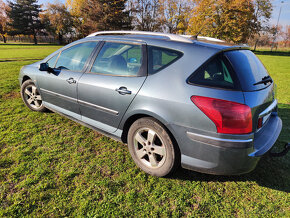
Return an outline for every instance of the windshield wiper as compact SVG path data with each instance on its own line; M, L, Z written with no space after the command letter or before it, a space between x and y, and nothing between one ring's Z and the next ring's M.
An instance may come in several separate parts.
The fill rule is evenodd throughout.
M272 78L270 76L266 76L264 77L263 77L261 81L258 82L253 84L253 85L264 84L265 85L270 82L271 84L273 82Z

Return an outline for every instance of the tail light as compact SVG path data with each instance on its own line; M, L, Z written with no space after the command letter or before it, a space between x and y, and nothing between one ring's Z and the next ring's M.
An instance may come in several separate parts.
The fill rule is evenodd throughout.
M235 102L218 99L206 97L198 96L192 96L191 99L194 104L207 116L214 122L217 128L217 133L234 134L246 134L252 132L252 118L251 109L249 106Z
M263 118L261 116L258 120L258 124L257 129L260 129L262 127L263 123Z

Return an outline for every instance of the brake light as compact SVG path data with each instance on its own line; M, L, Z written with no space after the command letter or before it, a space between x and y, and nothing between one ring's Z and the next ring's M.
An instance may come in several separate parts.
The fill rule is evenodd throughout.
M194 104L207 116L214 122L217 128L217 133L234 134L246 134L252 132L252 118L251 109L249 106L235 102L218 99L206 97L198 96L192 96L191 99Z

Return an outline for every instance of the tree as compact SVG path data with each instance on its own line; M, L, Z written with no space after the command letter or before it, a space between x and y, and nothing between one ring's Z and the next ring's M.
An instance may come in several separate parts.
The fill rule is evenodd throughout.
M160 12L160 5L159 0L130 0L128 3L128 10L130 13L130 17L132 17L132 25L134 29L144 31L161 31L162 27L161 29L162 24Z
M8 30L8 19L9 19L7 15L7 11L9 10L8 6L1 0L0 1L0 33L3 39L3 42L6 43L6 38Z
M287 44L288 46L290 42L290 25L286 25L285 27L285 31L283 35L283 39L285 44L284 44L286 48Z
M255 17L255 22L254 21L255 33L251 36L255 38L255 41L254 50L256 50L256 47L260 38L261 34L263 34L269 30L269 20L271 16L273 7L271 1L269 0L256 0L252 3L254 3Z
M160 12L161 18L162 28L164 32L184 34L188 26L188 21L189 14L191 10L191 5L189 1L187 0L159 0L160 4Z
M42 10L40 9L40 5L37 4L37 0L17 0L15 3L11 2L7 3L11 9L11 10L8 11L8 15L11 21L9 24L10 25L12 29L10 32L11 35L23 34L26 35L33 35L35 45L36 43L37 45L37 34L42 31L43 26L40 21L39 14Z
M87 33L87 31L85 31L84 24L87 22L85 18L86 18L86 15L83 14L83 9L87 3L88 0L66 0L66 4L65 4L73 19L74 28L75 28L77 36L80 38L84 37ZM98 7L98 5L95 6Z
M65 34L72 33L73 31L73 20L72 16L67 9L64 4L58 3L52 4L48 3L46 8L47 8L44 13L40 15L42 21L45 25L46 26L46 30L53 35L58 37L59 44L63 44L63 37Z
M263 22L261 21L265 18L267 20L271 13L272 7L271 3L267 0L258 0L254 1L244 0L194 0L196 7L193 8L189 26L188 31L192 34L197 34L200 32L204 35L215 37L223 39L237 43L243 43L247 41L249 37L260 31Z
M130 24L129 13L126 9L126 4L127 0L67 0L67 4L69 7L70 13L75 17L74 21L77 29L81 37L82 37L94 31L109 30L126 29L130 28Z
M81 17L82 15L82 10L84 6L87 1L85 0L66 0L66 6L70 12L74 17Z

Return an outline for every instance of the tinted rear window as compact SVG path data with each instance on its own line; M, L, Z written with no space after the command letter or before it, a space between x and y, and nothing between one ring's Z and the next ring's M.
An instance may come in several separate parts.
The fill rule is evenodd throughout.
M233 50L235 51L231 51L225 52L225 56L228 58L232 65L238 77L243 91L253 91L267 87L271 83L265 84L267 85L262 84L254 85L256 83L262 80L264 77L268 76L268 73L264 66L261 62L255 55L255 54L248 50Z
M198 85L214 87L228 89L236 89L238 88L234 73L228 61L223 55L224 54L219 54L204 64L196 71L195 71L189 79L189 83Z
M182 53L178 51L165 48L158 47L152 46L148 46L148 52L149 70L149 74L153 74L165 68L170 65L177 60L182 56Z

